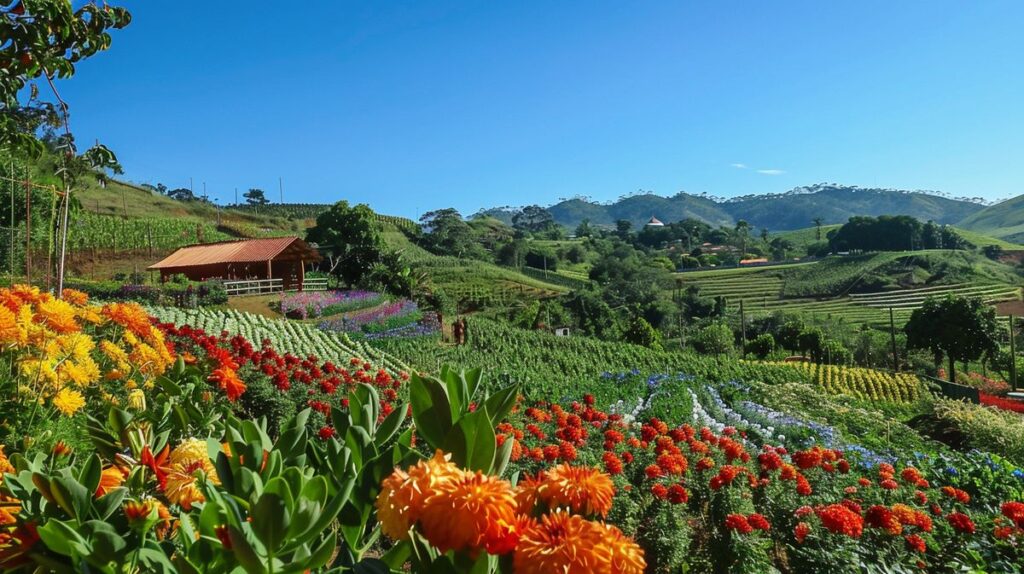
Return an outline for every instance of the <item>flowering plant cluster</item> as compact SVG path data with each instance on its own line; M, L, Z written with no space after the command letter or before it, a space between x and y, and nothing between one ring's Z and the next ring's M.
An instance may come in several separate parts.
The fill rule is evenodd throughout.
M288 317L298 319L305 319L328 316L344 312L376 306L386 300L380 292L358 291L312 291L293 293L283 295L280 304L280 312Z
M36 426L50 420L52 415L73 416L92 402L98 405L125 404L137 410L145 409L145 391L167 370L174 360L174 353L160 330L154 328L145 312L136 303L111 303L100 306L90 304L86 294L68 289L61 300L34 287L20 285L0 290L0 369L10 375L2 377L3 397L0 401L0 418L16 423L5 425L8 431L13 427L23 432L28 442L34 440Z
M414 301L402 299L374 307L348 313L339 318L322 321L318 326L321 330L354 333L377 333L400 328L415 324L423 318L423 314Z

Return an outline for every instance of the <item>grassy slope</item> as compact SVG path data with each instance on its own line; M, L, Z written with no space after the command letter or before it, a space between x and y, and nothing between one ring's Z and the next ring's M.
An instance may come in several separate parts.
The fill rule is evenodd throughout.
M1024 238L1024 194L1001 203L990 206L962 220L958 225L963 228L974 231L985 233L1000 238Z
M958 226L952 227L965 239L976 246L981 247L989 245L997 245L1006 250L1013 250L1024 249L1024 246L1001 239L997 236ZM770 237L779 237L790 241L799 248L817 242L816 228L810 227L796 230L774 233ZM829 231L840 228L840 224L833 225L822 225L821 232L823 242ZM1024 223L1022 223L1019 231L1024 232Z

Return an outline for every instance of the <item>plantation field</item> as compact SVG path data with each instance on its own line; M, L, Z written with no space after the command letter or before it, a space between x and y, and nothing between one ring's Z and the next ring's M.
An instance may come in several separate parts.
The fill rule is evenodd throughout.
M344 333L325 332L306 322L271 319L265 316L233 310L185 309L166 307L151 307L146 310L160 321L200 328L211 333L219 333L223 330L231 334L241 335L256 344L267 338L276 349L302 357L313 355L340 363L348 360L352 357L364 357L395 371L408 370L405 364L360 341L354 341Z
M486 307L505 307L524 301L553 297L567 292L572 288L567 285L578 285L578 280L563 276L543 277L543 271L539 271L539 279L535 272L522 273L487 262L447 256L437 256L414 244L396 227L385 220L383 238L388 245L401 253L404 260L408 262L415 271L424 275L433 290L441 292L462 309Z
M741 300L748 315L757 316L779 311L802 312L832 319L842 319L851 324L888 325L890 307L898 324L904 323L914 309L919 308L927 297L949 294L977 297L990 304L1021 299L1020 281L1005 267L972 254L946 251L924 251L909 253L885 253L832 257L813 263L782 267L729 269L676 274L681 288L693 285L700 287L702 296L726 298L730 311L737 312ZM941 284L904 288L893 282L898 278L917 281L936 279ZM851 292L865 286L877 286L868 293Z

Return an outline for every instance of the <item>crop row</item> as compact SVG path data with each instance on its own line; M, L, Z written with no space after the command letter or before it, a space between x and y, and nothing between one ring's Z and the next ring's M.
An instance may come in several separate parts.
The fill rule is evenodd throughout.
M834 365L826 365L807 362L801 363L775 363L784 365L807 374L811 380L828 392L848 395L865 400L893 402L910 402L920 399L923 395L923 385L915 375L906 373L889 373L872 369Z

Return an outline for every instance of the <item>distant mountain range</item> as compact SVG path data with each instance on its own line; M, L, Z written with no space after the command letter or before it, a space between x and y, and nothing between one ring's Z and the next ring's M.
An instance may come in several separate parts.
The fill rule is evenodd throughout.
M794 189L788 192L723 199L681 192L672 197L644 194L625 197L613 203L601 204L578 198L565 200L548 207L556 222L572 229L585 219L596 225L613 225L617 220L627 219L637 226L643 225L652 217L668 223L691 217L716 225L732 225L739 220L745 220L755 229L766 228L772 231L784 231L810 227L818 217L826 224L845 223L851 216L909 215L925 221L933 220L939 223L955 224L982 211L987 211L986 206L976 199L948 198L933 192L867 188L834 184L818 184ZM492 216L509 223L516 209L507 207L483 210L477 215Z

